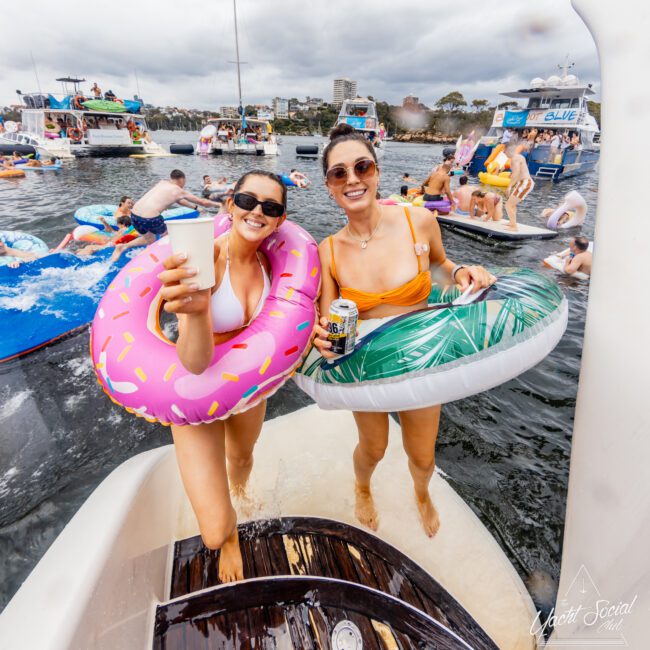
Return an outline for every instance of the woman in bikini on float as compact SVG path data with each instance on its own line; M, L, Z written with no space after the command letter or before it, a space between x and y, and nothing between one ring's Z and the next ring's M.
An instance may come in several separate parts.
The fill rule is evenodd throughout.
M326 316L332 301L340 297L356 302L361 319L379 318L407 313L426 307L432 281L430 266L434 269L435 281L445 284L457 283L464 291L472 282L476 291L493 283L495 278L482 267L457 265L446 257L437 221L427 209L380 205L377 200L379 173L374 148L347 125L340 125L333 130L323 156L323 168L326 184L331 196L346 213L349 224L320 243L319 250L322 267L322 291L319 303L321 318L314 343L325 357L330 356ZM435 468L435 448L441 406L399 412L404 447L414 484L417 505L426 535L433 536L439 528L438 515L427 489ZM388 414L380 412L354 412L359 438L353 457L355 476L356 515L360 522L375 530L379 524L370 486L372 474L385 452L388 441Z
M179 280L196 275L196 270L181 267L186 257L174 254L165 261L165 271L158 276L164 285L165 311L178 315L179 334L177 350L180 361L187 370L200 375L212 362L215 344L231 339L245 328L261 311L271 286L269 261L259 250L264 240L278 229L286 217L286 188L279 177L264 171L254 171L246 174L235 184L233 197L228 199L227 208L232 217L232 226L229 232L214 241L214 256L216 283L213 288L199 291L196 285L181 284ZM244 412L207 424L171 427L182 480L196 516L204 544L211 549L221 549L219 563L219 578L223 583L243 579L243 566L238 537L236 512L231 503L230 491L243 496L253 463L253 450L264 420L267 402L263 402Z

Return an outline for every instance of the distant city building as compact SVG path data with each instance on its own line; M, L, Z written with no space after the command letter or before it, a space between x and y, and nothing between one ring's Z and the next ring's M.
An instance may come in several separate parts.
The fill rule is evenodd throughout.
M357 82L346 77L335 79L333 83L333 106L339 106L347 99L354 99L357 95Z
M238 106L221 106L219 110L220 115L224 118L235 119L239 117L238 112Z
M278 119L285 119L289 118L289 100L277 97L273 99L273 111L275 115Z
M270 120L274 120L275 118L274 113L272 110L268 109L264 108L266 109L258 109L257 112L257 119Z
M418 108L419 104L419 97L413 95L409 95L403 98L402 106L405 108L411 107Z
M311 108L317 108L321 107L324 103L323 99L322 98L318 98L307 96L305 100L305 103Z

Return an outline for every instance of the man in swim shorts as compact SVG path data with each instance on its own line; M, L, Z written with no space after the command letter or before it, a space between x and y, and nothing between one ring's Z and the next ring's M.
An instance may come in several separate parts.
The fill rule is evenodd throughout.
M445 194L453 207L454 201L450 186L450 180L449 173L453 166L454 162L453 157L445 160L424 182L422 186L423 196L423 200L427 202L442 201Z
M199 206L219 208L220 204L211 200L198 197L184 190L186 179L185 174L180 170L174 169L170 174L169 180L161 180L134 204L131 213L131 221L134 228L143 237L138 237L129 243L117 245L111 260L116 261L126 249L150 244L167 231L162 212L176 203L197 210Z
M522 148L522 153L517 153L514 146L508 147L508 154L511 159L511 172L510 181L506 191L507 202L505 206L509 221L508 228L514 231L518 231L517 222L517 208L519 203L524 200L534 187L534 182L530 176L528 169L526 160L522 154L530 149L530 142L524 142L520 145Z
M580 236L573 239L570 244L569 252L564 255L559 256L567 258L564 265L564 273L571 274L578 272L582 272L590 276L592 264L592 253L588 251L589 243L587 238Z
M468 177L464 175L459 178L459 188L452 193L455 201L455 206L453 210L454 213L461 216L470 216L470 202L472 195L473 187L468 185Z

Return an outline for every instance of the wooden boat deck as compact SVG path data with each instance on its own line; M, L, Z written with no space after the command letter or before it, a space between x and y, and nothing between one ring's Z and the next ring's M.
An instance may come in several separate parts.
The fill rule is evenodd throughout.
M466 611L444 588L419 566L402 553L379 538L355 527L323 518L287 518L250 522L238 526L244 566L244 579L265 578L276 576L307 576L327 578L365 586L396 598L424 613L474 646L482 648L496 648L493 642ZM219 552L206 549L198 536L175 543L170 594L170 599L177 599L195 592L219 586L218 573ZM246 582L222 587L236 590Z
M405 650L427 648L442 650L468 650L471 646L426 614L392 597L360 585L323 578L295 577L258 579L214 588L157 608L153 650L271 649L322 650Z

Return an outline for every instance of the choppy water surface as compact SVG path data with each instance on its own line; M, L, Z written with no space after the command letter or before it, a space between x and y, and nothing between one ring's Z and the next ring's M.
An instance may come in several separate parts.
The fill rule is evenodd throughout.
M448 474L455 489L467 500L498 540L533 593L536 604L546 609L554 598L559 569L572 430L588 290L588 285L568 278L560 280L570 304L570 322L565 336L552 354L528 373L491 391L443 407L438 446L437 464ZM172 442L168 429L133 417L107 400L96 382L88 352L87 330L35 353L0 365L0 609L4 606L70 518L96 486L116 466L137 453ZM77 206L94 203L115 203L123 193L136 197L176 166L188 175L188 189L200 192L202 174L234 178L254 165L280 173L298 167L315 181L309 189L289 192L289 214L319 240L342 226L342 212L331 202L321 181L320 161L295 159L295 145L310 143L312 139L284 137L279 158L221 157L206 159L191 156L153 159L82 159L66 162L61 172L33 173L23 179L0 181L0 230L24 229L55 246L73 226L72 215ZM455 261L541 269L541 260L569 239L501 244L442 230L448 256ZM557 204L566 192L578 188L590 206L583 233L591 238L596 210L597 175L593 174L555 184L540 182L520 208L520 221L541 226L540 209ZM382 165L382 194L398 190L404 171L421 180L440 157L440 146L389 143ZM309 403L309 399L291 382L269 401L268 418L290 412ZM196 134L158 133L156 139L163 143L196 141Z

